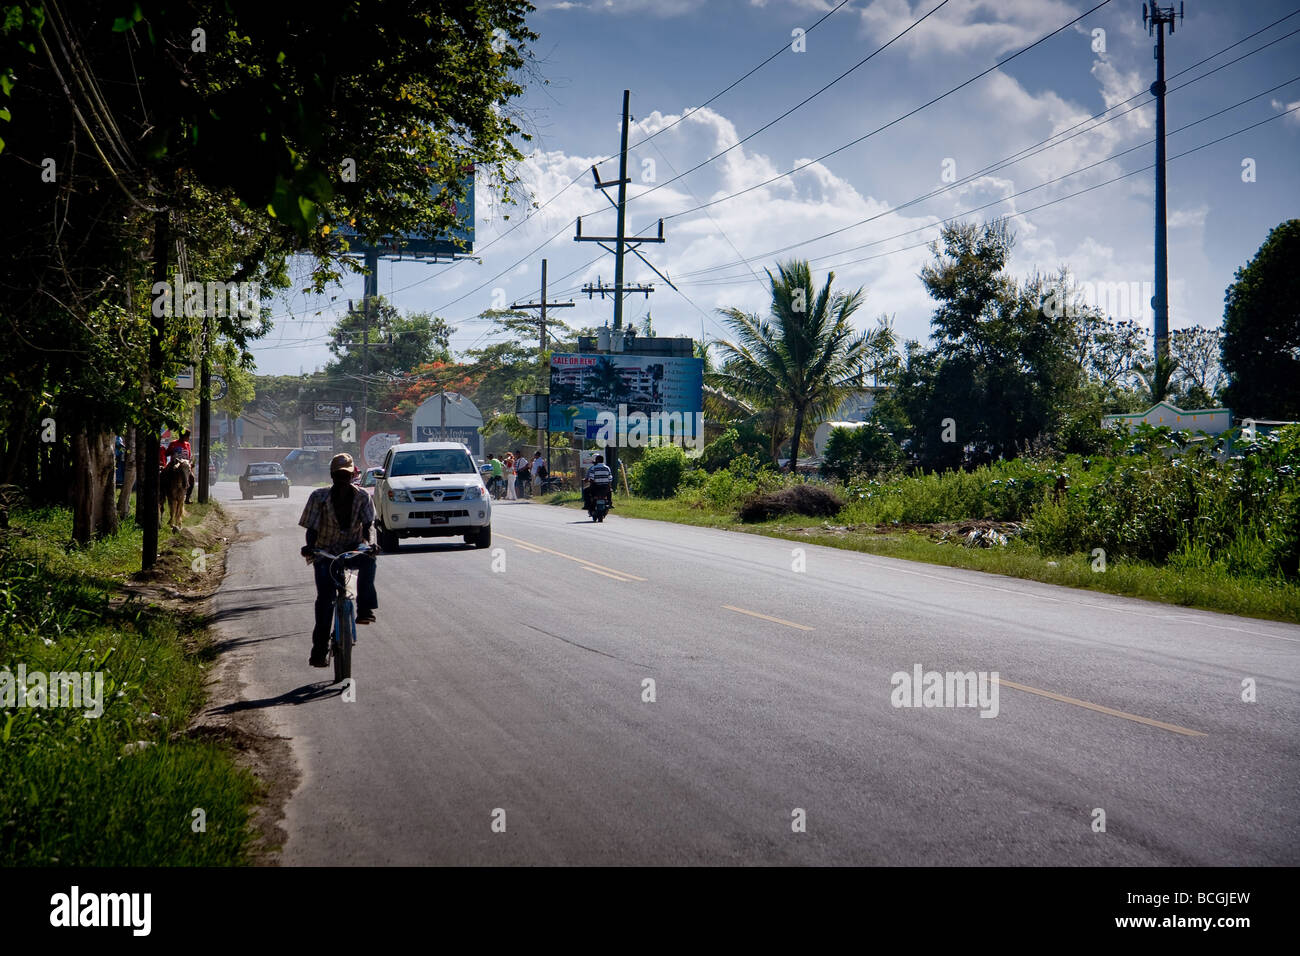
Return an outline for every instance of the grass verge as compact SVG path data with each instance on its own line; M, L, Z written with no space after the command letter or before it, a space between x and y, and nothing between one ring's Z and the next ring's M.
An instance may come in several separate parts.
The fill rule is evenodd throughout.
M259 787L251 774L237 766L226 743L189 733L190 723L205 700L205 674L213 655L201 615L162 607L142 599L131 580L139 568L141 533L129 520L118 534L85 548L65 548L71 533L71 513L61 509L10 512L11 529L0 542L0 819L0 865L15 866L233 865L247 862L250 811ZM211 551L220 544L205 538L202 525L215 506L194 506L180 534L162 529L159 568L150 580L191 586L216 572L204 570ZM82 674L80 698L68 682L37 692L38 676L55 672ZM26 674L26 707L17 680L20 665Z
M1030 544L1013 540L1007 546L984 549L938 542L917 531L901 532L888 528L838 527L829 523L809 526L809 518L796 516L755 524L743 524L732 514L697 508L677 499L656 500L620 495L616 501L617 515L738 531L945 566L963 568L1207 610L1300 624L1300 587L1283 581L1243 578L1198 568L1160 566L1145 562L1129 560L1107 562L1104 571L1094 571L1092 554L1082 552L1048 558ZM546 499L551 504L568 504L571 499L560 493Z

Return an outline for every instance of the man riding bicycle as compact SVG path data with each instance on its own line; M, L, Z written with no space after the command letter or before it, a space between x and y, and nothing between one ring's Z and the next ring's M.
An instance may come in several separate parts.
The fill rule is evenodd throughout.
M613 473L611 468L604 463L603 455L597 455L593 463L587 470L583 486L583 503L584 509L591 509L591 494L597 485L602 486L601 490L609 495L610 508L613 508L612 496Z
M375 515L370 493L352 484L357 469L350 454L339 454L332 459L330 466L332 486L314 490L309 497L299 522L306 530L306 545L300 553L312 560L317 549L338 555L355 549L364 542L368 544ZM311 667L327 667L336 587L331 575L329 561L314 560L316 590L315 621L312 637ZM358 603L357 624L373 624L378 601L375 586L376 567L373 553L355 560L358 571Z

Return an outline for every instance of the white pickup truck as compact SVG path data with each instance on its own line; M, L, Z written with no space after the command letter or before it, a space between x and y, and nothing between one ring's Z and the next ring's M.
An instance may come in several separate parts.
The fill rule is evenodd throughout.
M399 443L389 449L381 470L377 472L374 496L379 547L384 551L395 552L402 538L463 536L466 543L485 549L491 544L491 500L471 455L465 444L450 442Z

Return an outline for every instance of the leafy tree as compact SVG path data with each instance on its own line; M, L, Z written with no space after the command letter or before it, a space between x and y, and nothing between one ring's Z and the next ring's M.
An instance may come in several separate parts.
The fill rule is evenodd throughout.
M859 473L875 475L897 467L902 461L902 452L890 433L880 422L870 421L857 428L838 427L831 430L824 453L823 474L836 478L842 482Z
M1300 219L1290 219L1274 228L1251 261L1237 271L1234 283L1226 290L1221 363L1229 382L1223 391L1223 400L1238 417L1300 420L1300 268Z
M1014 457L1023 446L1053 426L1057 409L1080 383L1079 326L1068 310L1043 310L1052 283L1035 275L1023 287L1004 272L1015 238L1002 222L979 226L963 223L946 226L932 249L936 260L922 270L921 279L937 304L932 320L932 350L910 342L897 375L897 403L912 425L914 449L926 467L952 467L962 460L962 449L973 444L980 455Z
M752 424L742 422L728 428L716 439L704 447L699 459L699 466L709 472L728 467L734 460L742 456L749 456L758 460L766 457L769 450L768 442L762 432Z
M1179 400L1185 408L1207 407L1212 404L1222 385L1222 374L1219 364L1219 357L1222 346L1222 333L1220 329L1194 326L1174 331L1171 336L1171 354L1178 364Z
M818 420L833 411L850 391L861 386L865 375L879 366L893 347L893 334L886 326L861 333L850 321L866 296L862 288L849 293L832 292L834 273L830 273L820 291L815 290L808 261L793 260L779 264L775 275L768 269L772 300L768 319L735 308L719 310L735 338L717 342L724 363L711 377L714 384L761 407L793 415L790 445L790 470L795 470L807 420Z
M421 365L436 361L451 361L449 342L456 330L443 319L424 313L409 313L404 316L381 297L371 301L368 336L366 332L366 317L360 307L346 312L332 328L329 348L334 358L326 368L333 374L358 376L363 374L367 361L369 374L380 379L402 375ZM363 356L363 342L369 337L369 357Z
M525 0L468 0L458 3L322 0L305 19L295 9L254 1L88 0L72 19L41 3L4 5L0 71L6 123L0 173L6 182L35 185L0 191L0 211L13 252L0 279L0 355L15 374L0 382L0 419L8 477L62 501L75 478L76 537L111 531L112 520L93 504L106 484L111 492L111 433L135 423L141 450L182 404L170 382L178 366L191 363L199 325L191 315L152 312L152 282L170 279L177 267L192 281L258 282L267 292L286 283L285 260L301 249L312 258L312 286L318 290L356 262L343 257L336 224L345 223L367 242L405 233L434 238L459 223L464 179L475 169L509 197L521 133L510 103L523 91L517 80L530 58ZM213 333L234 343L244 368L246 346L268 323L218 316ZM52 415L61 424L57 441L36 445L34 422ZM146 502L146 565L151 561L152 502ZM39 182L48 158L52 179ZM146 470L145 495L155 487Z

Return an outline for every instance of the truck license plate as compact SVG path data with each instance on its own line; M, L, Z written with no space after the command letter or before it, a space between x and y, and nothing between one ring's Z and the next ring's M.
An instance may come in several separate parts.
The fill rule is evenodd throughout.
M435 516L430 517L430 522L432 525L445 524L449 524L449 518L445 516Z

